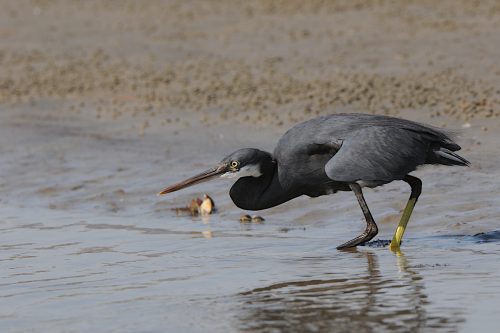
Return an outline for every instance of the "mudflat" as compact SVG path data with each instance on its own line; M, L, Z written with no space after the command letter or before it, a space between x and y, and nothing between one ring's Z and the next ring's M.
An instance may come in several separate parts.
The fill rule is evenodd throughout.
M500 4L496 1L250 1L0 1L0 260L3 266L0 287L0 328L2 332L166 332L296 332L393 331L456 332L495 331L500 310L500 239L499 210L500 50ZM464 157L472 162L471 168L425 167L414 173L423 180L423 192L408 227L401 253L394 254L385 248L362 247L346 252L334 248L364 228L360 208L351 192L313 199L302 197L278 207L257 213L266 219L261 223L240 223L241 212L228 197L230 181L213 182L159 198L155 194L165 186L210 167L231 151L248 146L272 151L279 137L293 124L316 116L344 112L360 112L398 116L455 131ZM380 229L380 239L390 239L409 194L409 187L402 181L364 192ZM184 206L204 193L210 193L219 211L208 217L178 216L172 208Z

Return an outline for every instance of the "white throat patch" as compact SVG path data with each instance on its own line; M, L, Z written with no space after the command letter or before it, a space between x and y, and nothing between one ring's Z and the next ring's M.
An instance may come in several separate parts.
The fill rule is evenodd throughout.
M260 171L260 166L257 164L253 164L251 165L247 165L241 168L239 171L235 172L227 172L221 175L221 178L230 178L253 177L259 177L263 174Z

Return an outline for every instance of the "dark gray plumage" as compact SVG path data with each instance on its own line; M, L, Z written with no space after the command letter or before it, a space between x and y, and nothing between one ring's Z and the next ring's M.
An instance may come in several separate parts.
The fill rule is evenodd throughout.
M284 134L277 144L274 155L279 165L280 180L289 186L293 186L293 181L306 177L313 170L321 169L332 180L342 182L353 182L358 181L371 182L380 185L396 180L401 180L409 173L422 164L468 165L467 161L452 152L461 149L444 131L407 120L392 117L361 114L339 114L327 116L318 117L297 125ZM322 166L318 160L327 161ZM316 170L318 175L323 175L320 170ZM286 167L294 164L295 168ZM301 163L293 163L300 159Z
M340 247L351 247L367 241L375 236L377 229L362 195L361 187L375 187L397 180L403 180L410 184L412 191L407 209L400 223L403 231L421 190L421 180L408 174L423 164L435 164L468 166L469 162L455 153L460 148L445 131L433 127L402 119L392 117L363 114L338 114L327 116L321 116L299 124L287 131L278 142L273 154L252 148L241 149L224 158L216 168L165 189L160 194L165 194L202 181L216 175L237 176L242 175L231 188L230 195L234 203L242 209L257 210L269 208L283 203L301 195L315 197L342 191L354 191L367 221L367 227L364 233Z

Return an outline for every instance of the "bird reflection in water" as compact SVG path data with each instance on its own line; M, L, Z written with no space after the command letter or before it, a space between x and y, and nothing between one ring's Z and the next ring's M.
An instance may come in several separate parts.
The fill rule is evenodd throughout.
M423 330L440 331L456 331L460 315L455 311L448 309L446 313L435 314L425 309L429 304L421 276L408 265L408 259L400 252L395 255L399 276L383 276L380 272L377 255L372 252L364 252L355 250L345 254L352 254L352 260L360 261L359 266L366 265L366 272L347 278L319 279L278 283L239 294L242 304L238 318L239 328L247 332L367 332L376 331L411 332Z

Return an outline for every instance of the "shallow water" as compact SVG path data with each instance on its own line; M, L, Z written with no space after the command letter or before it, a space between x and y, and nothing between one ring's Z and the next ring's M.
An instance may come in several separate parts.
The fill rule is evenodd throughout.
M129 134L117 124L66 121L54 122L41 117L22 122L22 117L3 117L1 149L0 256L2 277L0 285L0 328L2 332L48 331L53 332L212 332L231 331L258 332L413 331L450 332L495 331L500 313L500 229L497 222L496 185L491 182L491 169L430 168L418 172L424 180L424 192L408 229L401 253L393 253L385 248L363 247L350 251L336 251L335 246L356 235L363 227L361 213L354 198L348 193L314 199L300 198L288 204L261 213L267 220L261 224L240 224L238 219L242 212L233 205L227 195L228 183L211 183L158 199L154 194L169 183L207 167L234 148L250 144L265 148L278 137L270 132L254 137L231 136L231 129L223 132L215 127L202 132L192 129L189 134L156 133L140 138ZM390 238L409 190L403 184L393 184L374 191L367 191L368 202L380 226L382 240ZM171 209L188 203L192 197L204 192L211 193L220 212L207 218L177 216ZM199 141L212 143L209 150L192 153Z

